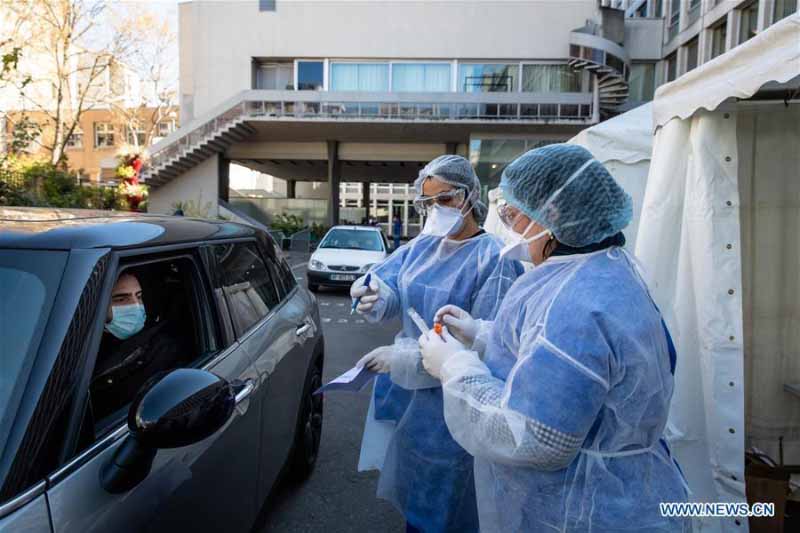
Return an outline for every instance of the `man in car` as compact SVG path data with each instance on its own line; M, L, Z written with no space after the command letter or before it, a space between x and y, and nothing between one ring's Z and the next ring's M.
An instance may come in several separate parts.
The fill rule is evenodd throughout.
M96 363L90 391L94 418L97 422L126 406L149 378L161 371L177 368L186 354L180 353L180 344L169 332L167 320L157 320L145 328L147 317L143 297L143 291L137 276L123 271L119 276L112 290L111 300L107 313L102 340Z

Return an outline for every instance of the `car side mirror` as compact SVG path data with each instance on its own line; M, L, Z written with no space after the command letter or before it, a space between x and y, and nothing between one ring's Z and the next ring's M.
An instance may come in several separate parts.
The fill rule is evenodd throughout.
M226 380L206 371L195 369L177 369L165 374L155 376L143 386L134 399L128 413L129 434L110 460L101 470L101 484L109 492L115 494L126 492L145 479L149 473L157 450L187 446L203 440L222 428L232 415L235 405L235 393L232 386Z

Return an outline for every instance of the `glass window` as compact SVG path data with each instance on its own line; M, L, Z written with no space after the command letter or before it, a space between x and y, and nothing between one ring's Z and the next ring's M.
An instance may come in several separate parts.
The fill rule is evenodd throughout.
M118 424L127 414L129 404L144 384L156 374L174 369L196 366L217 351L216 333L208 308L201 307L199 295L203 290L198 284L200 278L194 261L185 256L172 259L133 264L120 271L109 300L102 309L107 309L106 321L114 316L113 306L126 306L139 303L144 306L144 323L141 329L123 340L108 330L104 330L98 351L90 386L90 393L95 436L104 434Z
M174 131L175 131L175 121L162 121L158 123L158 137L165 137Z
M68 253L63 252L13 250L0 250L0 337L3 341L0 345L0 455L3 454L24 386L28 380L28 375L33 364L61 277Z
M574 70L567 65L523 65L522 80L522 90L526 92L547 93L576 92L580 92L581 88L581 78L580 73Z
M396 63L392 65L392 90L396 92L446 92L450 90L450 80L451 70L449 64L424 64Z
M711 57L714 58L724 53L726 49L727 27L727 22L724 22L712 29L712 44Z
M677 75L677 65L676 54L674 53L666 58L666 77L668 82L675 80Z
M76 127L72 134L68 138L65 144L67 149L79 149L83 147L83 131L78 127Z
M293 90L293 65L290 63L265 63L258 66L256 81L256 89L269 90Z
M388 92L389 65L386 63L333 63L331 66L331 74L330 87L332 91L354 91L377 92Z
M94 122L95 138L95 147L99 148L114 147L114 128L111 123L103 122Z
M662 6L663 0L656 0L655 3L654 12L653 16L656 17L661 17L662 15Z
M643 2L636 10L634 16L638 18L643 18L647 17L647 2Z
M518 65L514 64L461 64L459 70L459 77L458 90L461 92L513 92L517 90Z
M757 26L758 2L755 2L740 10L740 23L739 40L738 44L744 43L754 36L756 35Z
M318 248L344 249L374 251L384 251L379 233L375 231L371 231L347 229L333 229L326 234ZM384 201L378 200L379 211L382 205L388 207L388 201ZM379 212L378 217L381 217Z
M228 304L235 331L240 336L265 317L279 301L275 287L268 273L267 268L254 243L233 243L213 246L222 279L223 291Z
M699 18L700 13L701 1L699 0L690 0L688 8L688 24L691 24Z
M137 124L133 126L128 126L126 129L126 139L128 144L136 146L144 146L146 139L146 133L143 127Z
M324 89L324 63L321 61L298 61L298 90L304 90L319 91Z
M687 66L686 71L688 72L692 70L698 66L699 56L698 58L699 50L698 40L699 39L695 38L686 45L687 59Z
M773 15L773 23L774 23L796 12L797 10L797 0L774 0Z
M633 101L650 101L653 99L655 84L655 63L636 63L631 66L631 72L629 80L629 99Z

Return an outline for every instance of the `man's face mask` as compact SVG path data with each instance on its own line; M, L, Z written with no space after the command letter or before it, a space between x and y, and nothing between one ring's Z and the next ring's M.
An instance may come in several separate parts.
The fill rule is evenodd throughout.
M105 329L117 338L121 340L127 339L141 331L145 323L146 318L145 307L141 304L124 305L112 306L112 320L105 325Z

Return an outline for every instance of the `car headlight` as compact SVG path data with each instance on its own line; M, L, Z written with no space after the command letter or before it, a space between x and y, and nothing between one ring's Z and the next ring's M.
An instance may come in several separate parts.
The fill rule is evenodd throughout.
M370 264L365 265L361 268L361 272L363 272L365 273L369 271L375 264L376 263L372 263Z
M325 270L326 268L324 264L316 260L312 259L309 264L310 264L310 268L313 270Z

